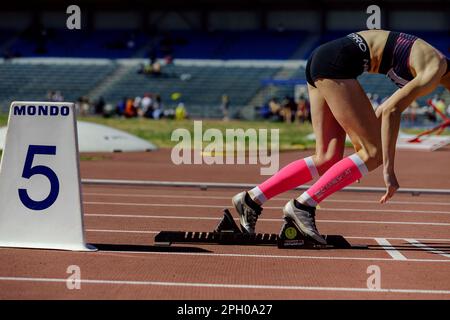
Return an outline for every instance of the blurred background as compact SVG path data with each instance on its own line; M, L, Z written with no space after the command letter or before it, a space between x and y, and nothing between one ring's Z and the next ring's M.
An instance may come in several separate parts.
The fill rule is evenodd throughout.
M74 3L81 9L81 29L70 30L65 26L70 14L65 12L70 2L51 0L2 2L0 16L0 110L6 113L12 100L74 101L80 116L116 119L136 118L149 120L194 118L263 120L275 122L309 123L309 107L304 70L306 60L314 48L320 44L355 31L366 29L367 7L375 3L381 10L381 28L411 33L426 40L446 55L450 57L450 2L441 0L340 1L334 0L297 1L289 0L179 0L147 1L85 0ZM431 98L442 112L450 114L450 93L441 87L431 95L419 100L404 113L403 127L432 127L439 118L426 101ZM359 78L375 108L397 88L383 75L364 75Z

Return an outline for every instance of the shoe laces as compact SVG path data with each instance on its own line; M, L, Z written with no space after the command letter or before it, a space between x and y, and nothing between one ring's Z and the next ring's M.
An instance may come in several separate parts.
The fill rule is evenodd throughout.
M262 208L259 210L254 209L245 204L244 207L244 211L248 222L251 228L255 227L257 221L260 214L261 214Z
M317 230L315 218L315 210L311 212L308 212L309 218L310 218L312 222L312 226L313 226L315 230Z

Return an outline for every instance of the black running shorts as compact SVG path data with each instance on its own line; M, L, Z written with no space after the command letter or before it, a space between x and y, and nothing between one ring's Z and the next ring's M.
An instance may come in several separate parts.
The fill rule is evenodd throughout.
M356 33L353 33L344 37L325 43L314 50L308 60L306 67L306 79L309 84L315 87L314 83L318 78L339 79L355 79L365 71L369 70L370 66L370 50L364 39Z

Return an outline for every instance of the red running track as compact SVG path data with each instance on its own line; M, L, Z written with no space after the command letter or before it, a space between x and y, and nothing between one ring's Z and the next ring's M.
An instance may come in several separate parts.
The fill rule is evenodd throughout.
M221 217L221 208L230 206L230 198L237 190L217 189L204 191L196 188L84 186L83 191L87 242L99 245L100 251L91 253L0 248L0 299L450 299L450 197L443 195L417 195L397 194L391 202L385 205L377 204L381 194L340 192L325 200L317 214L318 229L324 234L343 234L352 244L368 244L371 248L360 250L283 250L268 246L178 245L168 248L153 247L153 238L159 230L211 231ZM142 154L115 154L104 160L82 162L82 178L141 179L183 181L237 182L257 183L260 179L258 166L192 166L183 168L171 165L167 149L152 153ZM446 149L432 153L399 151L398 164L407 162L408 166L399 165L398 174L402 186L421 188L449 188L450 175L448 167L450 151ZM297 192L288 192L268 202L257 226L259 232L278 232L281 225L281 206ZM73 265L80 266L82 280L80 289L68 290L66 283L68 277L67 268ZM380 269L381 289L375 290L367 288L368 270L375 267ZM366 186L383 186L378 172L373 172L360 184ZM307 153L289 153L282 155L282 164Z

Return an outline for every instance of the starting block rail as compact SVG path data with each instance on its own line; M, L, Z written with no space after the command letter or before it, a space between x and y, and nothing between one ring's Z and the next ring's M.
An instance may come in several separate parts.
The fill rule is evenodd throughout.
M224 209L224 215L220 222L214 231L210 232L178 231L162 231L155 236L154 243L158 246L169 246L175 243L188 243L207 244L230 245L258 245L275 246L286 249L294 248L301 249L355 249L368 248L364 245L351 245L342 235L323 235L328 244L321 244L309 237L303 234L290 220L286 219L281 229L279 234L265 233L259 233L251 234L242 232L236 224L231 214L228 209Z

